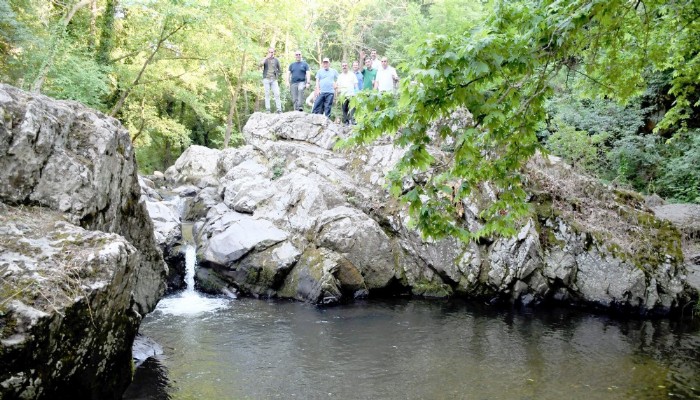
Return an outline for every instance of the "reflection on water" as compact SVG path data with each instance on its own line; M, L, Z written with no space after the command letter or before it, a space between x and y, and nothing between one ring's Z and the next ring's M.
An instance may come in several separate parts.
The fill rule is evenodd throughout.
M567 310L530 313L500 310L474 303L423 301L374 301L330 308L318 308L307 304L240 299L212 312L194 315L174 315L156 312L145 318L140 331L162 344L165 354L161 360L138 369L131 391L148 384L141 375L151 373L157 384L167 377L170 383L167 391L147 398L198 399L262 399L273 398L330 399L627 399L700 398L700 326L666 321L623 321ZM141 398L127 395L125 399Z

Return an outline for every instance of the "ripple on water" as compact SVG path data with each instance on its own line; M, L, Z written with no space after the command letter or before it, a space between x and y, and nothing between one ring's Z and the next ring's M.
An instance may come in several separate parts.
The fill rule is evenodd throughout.
M203 296L196 292L192 291L186 291L171 297L163 298L157 305L156 310L168 315L192 315L215 311L226 307L230 304L230 299L220 298L212 298Z

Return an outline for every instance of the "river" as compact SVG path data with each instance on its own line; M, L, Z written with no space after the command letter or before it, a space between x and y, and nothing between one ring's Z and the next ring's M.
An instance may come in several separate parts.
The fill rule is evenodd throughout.
M623 320L584 312L561 309L535 311L502 309L479 303L456 301L399 300L366 301L326 309L302 303L243 299L235 299L201 313L175 313L159 308L144 319L140 332L154 339L164 347L164 354L145 363L137 369L134 382L124 398L178 399L500 399L633 399L700 398L700 325L697 320L682 322L666 320Z

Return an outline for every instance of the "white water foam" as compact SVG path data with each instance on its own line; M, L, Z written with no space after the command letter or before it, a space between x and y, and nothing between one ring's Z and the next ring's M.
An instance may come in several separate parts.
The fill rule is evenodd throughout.
M222 298L212 298L203 296L194 289L194 277L196 262L196 248L192 245L186 245L185 250L186 274L185 276L186 288L183 292L163 299L158 304L156 310L168 315L192 315L206 312L210 312L228 306L230 300Z

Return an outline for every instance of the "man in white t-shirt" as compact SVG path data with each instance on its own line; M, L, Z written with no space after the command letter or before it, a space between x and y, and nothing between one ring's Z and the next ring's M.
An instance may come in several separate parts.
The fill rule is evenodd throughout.
M396 70L388 64L388 60L386 57L382 57L381 62L381 67L377 71L374 85L376 90L380 92L393 92L397 83L399 79Z
M343 117L343 124L348 125L352 122L353 112L355 110L350 110L349 107L350 98L357 92L358 86L358 81L355 72L349 71L347 62L341 62L342 71L337 78L337 85L341 99L343 99L342 107Z

